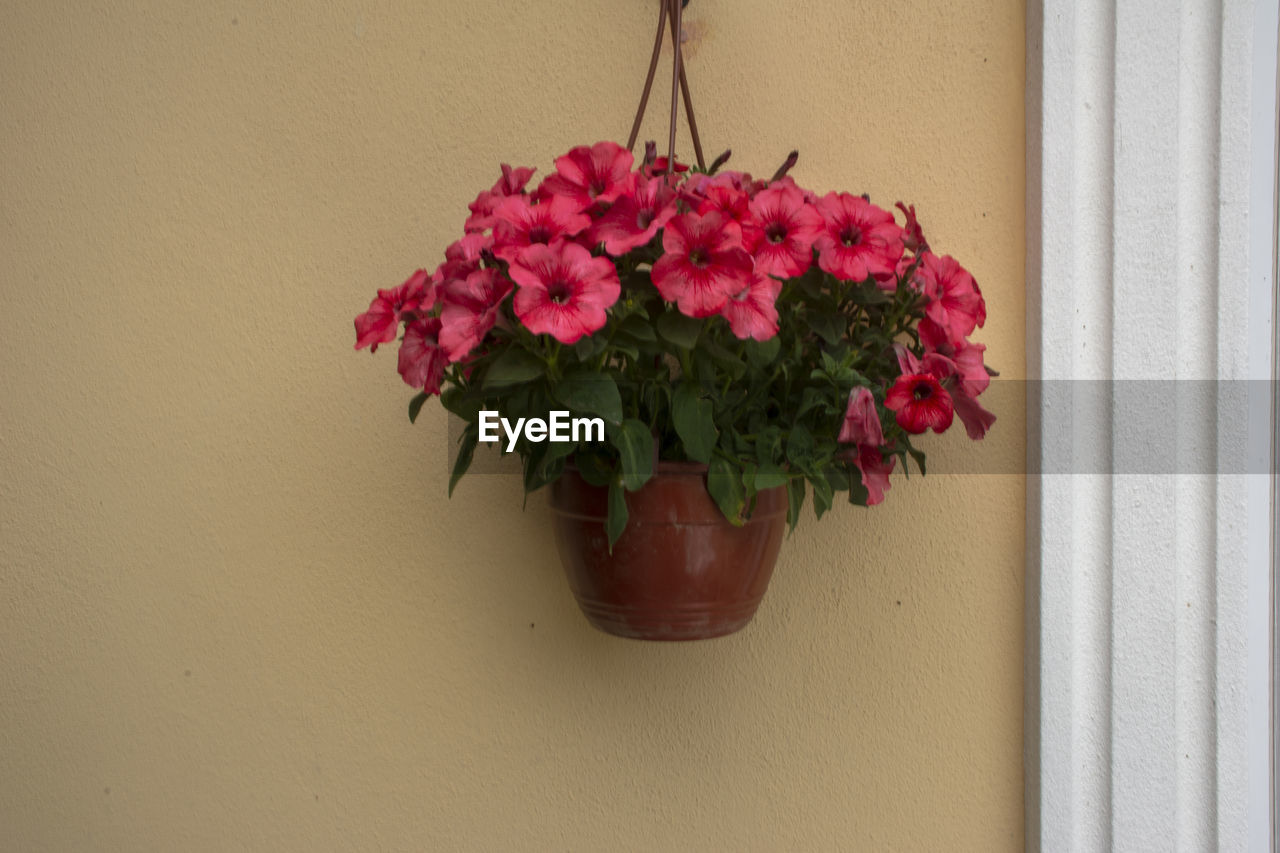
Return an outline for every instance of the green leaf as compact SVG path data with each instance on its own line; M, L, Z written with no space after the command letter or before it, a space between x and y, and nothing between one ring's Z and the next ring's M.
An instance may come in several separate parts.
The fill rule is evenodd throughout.
M755 486L760 491L785 485L788 481L788 477L779 466L771 463L760 465L756 473Z
M470 424L463 433L460 439L460 445L450 478L448 486L448 496L451 497L456 485L469 468L478 442L479 432L478 424Z
M926 458L924 453L914 448L909 447L906 449L918 466L922 476L926 475L926 466L925 464ZM904 463L904 472L906 468Z
M705 351L717 365L735 380L740 378L746 373L747 367L746 363L734 353L716 343L709 338L703 338L698 345L699 350Z
M841 364L831 353L824 351L820 355L825 373L834 378L841 372Z
M704 321L696 318L692 318L680 313L676 310L671 310L659 316L656 323L658 334L668 341L686 349L691 349L695 346Z
M573 346L574 351L580 361L585 361L604 349L607 343L602 336L598 337L594 336L585 336L577 341Z
M613 377L606 373L594 371L576 371L568 375L555 387L554 392L557 399L574 411L598 415L611 423L620 423L623 418L621 398L616 382Z
M526 442L526 450L522 453L523 459L523 474L524 490L527 498L527 494L537 490L540 486L545 484L540 480L541 468L550 444L546 441L538 443Z
M469 423L475 423L483 406L481 398L473 392L468 392L456 386L451 386L443 390L440 397L442 406L449 412ZM413 414L411 408L411 420Z
M742 526L743 520L741 516L745 502L744 489L740 474L734 465L724 458L717 456L710 463L708 474L708 491L727 520L735 526Z
M639 361L640 357L640 352L639 348L628 343L624 340L615 340L611 346L615 353L628 355L634 361Z
M613 478L609 486L606 531L608 538L609 552L625 530L629 514L621 478Z
M657 340L652 324L645 317L634 314L625 318L618 327L618 331L642 342L652 342Z
M757 460L763 468L767 463L772 463L778 459L782 450L781 435L781 429L776 425L771 425L760 430L756 440Z
M812 386L808 386L803 389L800 404L792 416L797 420L816 407L830 408L830 404L827 396L830 392L825 389L820 389Z
M583 452L575 455L574 462L583 479L590 485L601 487L608 485L614 478L615 474L610 463L606 463L599 454L592 452Z
M848 473L849 483L849 503L866 507L869 497L869 492L863 483L860 470L855 467L851 467Z
M686 382L680 384L675 390L672 401L672 418L674 427L684 446L686 454L691 460L708 464L719 434L713 419L713 404L708 400L702 399L696 386Z
M825 476L820 476L809 479L814 491L814 506L816 518L821 519L823 515L832 505L834 492L830 483Z
M762 342L751 340L746 341L744 350L747 360L753 367L762 368L770 364L776 359L780 349L780 338L775 335L774 337Z
M637 419L627 419L617 426L610 426L609 430L612 443L619 452L622 483L628 491L637 491L652 477L653 465L653 438L647 425Z
M881 290L871 281L853 289L849 296L850 301L859 305L882 305L891 303L894 299L891 295Z
M411 423L415 423L421 409L430 396L424 392L419 392L410 402L408 408L409 419Z
M546 364L539 358L519 347L512 347L497 358L489 367L483 382L484 389L522 383L543 376L546 370Z
M813 456L814 444L812 436L807 427L801 423L793 424L787 441L786 452L787 459L797 468L807 471L811 466Z
M788 521L790 531L794 531L799 519L806 493L806 482L804 478L796 476L787 483L788 493Z
M834 344L842 340L848 329L849 319L841 313L821 313L819 314L810 314L807 318L810 328L828 343Z
M538 445L542 452L538 454L536 464L527 470L526 485L526 492L534 491L558 479L564 470L566 457L572 452L574 445L568 442L546 442Z

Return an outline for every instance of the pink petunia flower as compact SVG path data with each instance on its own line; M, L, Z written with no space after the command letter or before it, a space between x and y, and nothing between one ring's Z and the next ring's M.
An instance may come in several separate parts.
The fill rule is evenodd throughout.
M949 428L953 420L953 403L951 397L931 373L900 375L886 394L885 407L895 412L896 423L909 433L918 434L932 428L935 433L940 433Z
M841 280L862 282L868 278L893 274L903 251L902 232L891 214L858 196L832 192L818 201L816 207L824 221L824 228L813 244L819 251L819 267Z
M670 219L663 233L664 254L653 266L650 276L665 301L677 303L681 312L693 317L706 317L720 312L730 298L752 283L753 262L750 256L741 246L741 230L736 223L725 221L719 213L698 214L689 213Z
M884 444L883 430L872 393L868 388L860 386L850 392L847 408L842 427L837 440L843 444L871 445L877 447Z
M439 394L444 371L448 361L446 354L439 344L438 337L441 327L440 318L416 318L408 324L398 355L398 370L405 382L412 387L424 390L430 394Z
M854 463L860 470L862 483L868 492L867 505L872 507L884 501L884 492L891 488L889 477L896 465L896 457L891 455L886 457L877 445L864 444L860 446Z
M927 251L920 255L921 262L917 271L927 303L925 311L926 317L943 330L948 341L956 347L962 345L966 337L985 323L986 315L985 303L974 278L949 256L939 257Z
M445 252L446 260L438 266L431 278L432 285L441 286L451 279L464 279L471 273L479 269L485 253L491 251L493 236L472 231L450 245Z
M728 299L720 313L729 322L732 333L739 339L751 338L760 341L768 340L778 333L778 316L776 301L782 289L781 281L756 273L751 284Z
M578 146L556 160L556 172L545 179L537 192L542 199L556 194L570 198L578 204L580 210L585 210L597 203L615 201L627 188L627 182L634 159L630 152L613 142L603 141L591 146Z
M802 192L794 186L775 185L756 195L750 202L750 207L758 226L746 247L754 256L756 272L783 278L792 278L800 275L810 268L812 261L812 246L824 226L822 216L811 206L806 204Z
M737 223L742 230L744 247L752 242L751 232L757 225L751 206L751 197L743 190L723 184L712 183L706 186L704 193L695 199L694 210L700 214L719 212L724 220Z
M927 352L923 359L918 359L901 344L895 344L900 368L904 375L924 373L934 377L950 395L955 415L959 416L969 437L974 440L981 440L996 420L996 416L981 406L975 398L989 386L990 378L983 363L984 344L967 342L958 350L950 350L951 356L939 351Z
M906 250L917 254L929 250L929 246L924 236L916 215L914 205L905 205L900 201L894 205L904 213L906 222L903 228L903 242Z
M803 197L805 202L811 205L815 205L819 199L817 195L812 191L798 185L790 175L784 175L784 176L768 184L768 187L791 187L797 189Z
M400 322L420 312L429 311L435 302L435 289L428 285L428 274L422 269L415 271L401 286L388 290L378 290L367 311L357 316L354 321L357 338L355 350L368 346L375 353L379 344L391 342L395 339Z
M591 224L591 220L573 200L562 196L555 196L543 203L533 204L525 196L514 196L504 200L494 213L494 255L511 263L520 250L536 244L550 244L558 240L562 241L577 235L586 230Z
M954 375L960 385L968 395L976 397L990 385L990 375L986 370L984 362L985 344L965 340L957 347L945 336L945 330L927 318L923 318L919 326L921 342L927 351L926 358L933 353L950 361L952 366L948 375Z
M666 177L647 177L633 172L629 178L627 191L595 222L591 232L591 241L596 244L603 243L607 253L616 257L648 243L654 236L676 213L676 194Z
M442 327L439 334L439 342L451 363L461 361L481 342L497 321L499 304L512 287L510 281L494 268L476 270L464 280L452 280L441 291L442 306L440 316Z
M523 193L524 188L535 171L533 168L519 167L513 168L507 164L501 164L502 175L490 190L481 193L469 206L472 213L465 222L464 229L468 232L478 232L486 230L494 225L492 216L500 204L508 197L515 196Z
M509 267L509 275L519 286L514 299L514 311L526 328L537 334L550 334L562 343L571 344L603 327L607 319L606 310L616 302L620 294L620 285L616 270L607 258L592 257L586 249L574 243L561 243L551 246L533 245L522 251Z

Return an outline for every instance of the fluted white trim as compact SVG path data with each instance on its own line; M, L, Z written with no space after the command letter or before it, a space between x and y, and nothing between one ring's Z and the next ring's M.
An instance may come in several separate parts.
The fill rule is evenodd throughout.
M1070 394L1031 394L1029 462L1028 504L1027 839L1030 850L1271 850L1269 536L1274 513L1263 453L1274 426L1255 392L1238 408L1213 395L1181 393L1194 380L1270 379L1275 225L1276 3L1239 0L1035 0L1028 6L1028 366L1032 378L1069 381ZM1175 400L1145 398L1110 381L1175 379ZM1123 470L1120 459L1138 446L1171 464L1159 473ZM1195 473L1194 459L1218 459L1216 474Z

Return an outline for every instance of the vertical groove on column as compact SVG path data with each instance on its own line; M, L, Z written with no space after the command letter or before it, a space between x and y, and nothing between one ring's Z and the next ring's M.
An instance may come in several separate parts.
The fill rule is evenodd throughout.
M1074 360L1072 447L1072 500L1073 546L1069 566L1072 580L1073 658L1071 665L1072 733L1076 762L1072 787L1073 849L1106 850L1111 845L1111 603L1111 497L1108 479L1111 420L1105 395L1097 394L1101 382L1112 375L1111 350L1103 343L1111 340L1112 319L1110 312L1114 287L1112 242L1114 199L1114 94L1115 10L1113 0L1086 0L1075 5L1073 122L1074 132L1072 254L1076 261L1070 358ZM1093 247L1094 251L1079 251L1081 246Z
M1221 56L1221 0L1183 0L1179 23L1177 259L1176 290L1176 385L1177 389L1175 506L1176 532L1175 580L1177 617L1174 653L1176 669L1175 716L1177 850L1217 850L1214 695L1216 666L1214 620L1216 612L1216 477L1189 473L1204 469L1203 461L1215 456L1217 388L1209 380L1217 376L1218 172L1219 91Z
M1239 390L1241 380L1267 377L1269 372L1256 356L1257 339L1271 340L1251 303L1251 288L1257 281L1272 282L1275 226L1275 159L1277 9L1275 2L1222 2L1217 14L1219 66L1213 95L1219 118L1215 142L1217 156L1214 204L1218 219L1217 282L1213 305L1217 377L1226 381L1223 392ZM1266 556L1253 550L1251 535L1268 513L1266 493L1255 493L1256 476L1216 478L1214 549L1217 569L1214 581L1214 814L1217 845L1223 850L1272 850L1273 839L1268 823L1274 804L1265 749L1258 748L1268 736L1266 698L1251 687L1268 679L1265 640L1251 632L1251 625L1265 629ZM1239 461L1250 456L1249 436L1270 431L1265 415L1258 421L1256 386L1245 401L1238 397L1219 408L1215 437L1218 471L1240 470Z
M1112 846L1117 850L1159 849L1153 840L1176 833L1178 761L1175 756L1177 668L1174 652L1177 630L1175 493L1168 474L1176 449L1176 357L1177 339L1175 293L1178 276L1177 207L1182 178L1178 171L1179 0L1149 0L1143 3L1117 3L1114 81L1115 188L1113 302L1116 321L1109 340L1113 359L1113 417L1112 586L1112 720Z

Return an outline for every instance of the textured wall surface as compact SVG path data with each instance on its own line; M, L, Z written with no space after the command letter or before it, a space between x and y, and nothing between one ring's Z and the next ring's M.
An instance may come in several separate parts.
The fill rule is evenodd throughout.
M593 631L577 612L559 570L541 494L523 506L517 482L498 475L468 479L446 500L445 421L436 405L411 427L393 350L353 353L352 316L417 266L433 266L501 161L547 168L570 145L626 135L651 45L654 3L608 0L548 2L118 3L18 0L0 6L0 467L0 848L17 850L432 849L1015 850L1022 844L1023 479L1014 475L897 477L885 505L805 522L788 542L756 623L734 638L671 647L623 641ZM694 0L688 11L690 81L708 149L734 148L733 166L767 175L794 146L802 184L915 202L932 242L974 271L989 301L988 360L1016 379L1024 368L1024 9L1020 2ZM1023 411L1002 409L987 451L1021 464ZM966 451L962 430L928 443L941 463ZM664 94L657 95L644 136L663 135Z

